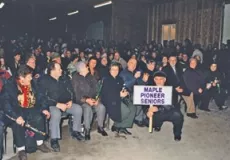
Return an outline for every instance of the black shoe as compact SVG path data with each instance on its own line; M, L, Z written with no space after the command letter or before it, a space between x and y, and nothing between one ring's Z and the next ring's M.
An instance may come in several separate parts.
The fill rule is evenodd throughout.
M91 139L90 134L90 129L85 129L85 139L86 141Z
M127 128L123 128L118 132L121 133L122 133L126 135L131 135L133 134L126 129Z
M82 132L73 131L72 133L72 137L73 139L77 139L79 141L84 141L85 139L85 137L80 133Z
M145 126L142 121L140 121L134 120L134 123L139 127L145 127Z
M98 127L98 133L99 133L103 136L108 136L107 132L105 131L103 127Z
M161 131L161 127L155 127L154 130L156 132L160 132Z
M176 136L175 135L174 140L178 142L181 141L181 136Z
M37 149L44 153L48 153L52 151L51 150L44 142L42 145L37 146Z
M112 126L111 129L112 132L118 132L118 128L114 126Z
M197 113L187 113L187 116L194 119L197 119L199 117L195 114Z
M25 151L26 150L21 150L23 151L19 151L17 157L18 155L18 160L27 160L27 155Z
M51 143L50 141L51 145L51 149L52 148L54 152L60 152L60 146L58 142L58 139L51 139Z

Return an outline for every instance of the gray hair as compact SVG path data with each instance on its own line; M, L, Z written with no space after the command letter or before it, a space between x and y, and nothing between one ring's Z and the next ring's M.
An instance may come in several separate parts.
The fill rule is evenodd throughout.
M76 71L79 73L82 69L82 68L86 66L86 63L81 61L77 63L76 66Z

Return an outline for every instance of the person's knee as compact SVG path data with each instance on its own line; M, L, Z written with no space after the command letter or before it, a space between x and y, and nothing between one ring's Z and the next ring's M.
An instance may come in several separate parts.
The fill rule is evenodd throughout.
M84 104L83 107L83 112L85 116L88 115L92 115L93 114L92 107L86 104Z
M51 120L57 120L61 119L61 111L60 110L55 108L56 109L51 109L50 112L51 116Z
M174 111L173 114L173 119L176 121L183 121L184 119L184 118L181 112L177 111Z
M75 116L81 116L83 112L82 107L79 105L75 104L74 103L72 107L73 107L72 115Z
M138 107L132 104L131 105L130 103L129 108L131 112L135 112L135 113L139 110ZM141 109L142 111L142 108Z
M44 122L44 117L41 116L43 115L38 114L36 115L34 115L33 120L37 123L35 124L40 124Z
M97 106L100 111L105 111L106 109L104 105L100 103L98 106Z

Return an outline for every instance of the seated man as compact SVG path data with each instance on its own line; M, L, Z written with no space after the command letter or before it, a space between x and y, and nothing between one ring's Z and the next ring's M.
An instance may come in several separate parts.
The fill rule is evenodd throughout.
M128 61L127 66L127 68L122 71L121 72L119 76L123 79L124 83L125 88L126 87L130 94L131 100L133 96L133 89L134 85L146 85L148 84L149 74L144 73L144 74L140 71L137 70L137 60L132 58ZM136 105L136 113L134 123L140 127L144 127L144 125L143 120L145 119L145 115L143 111L143 107L140 105Z
M76 66L77 72L77 73L73 75L72 82L73 87L76 97L76 102L81 105L82 105L84 114L85 137L85 140L90 140L90 132L91 124L93 117L93 110L94 108L97 114L98 128L98 133L102 134L102 136L107 136L107 134L104 130L103 125L105 117L106 110L104 105L100 103L98 99L96 99L96 94L97 82L96 78L91 75L88 70L88 68L84 62L78 62Z
M169 106L169 105L167 106L157 106L151 107L148 109L147 116L149 118L153 116L153 121L154 127L156 132L159 132L161 129L161 127L165 121L169 121L173 123L173 127L174 137L175 141L179 141L181 140L181 136L183 124L184 118L183 120L183 116L180 110L180 107L176 107L173 105ZM153 77L154 77L154 81L157 87L158 86L164 86L166 81L166 75L164 72L158 71L160 72L156 72Z
M62 113L65 112L69 114L73 115L73 128L72 137L80 141L84 140L84 138L81 134L81 126L82 110L81 106L77 105L78 104L73 103L73 91L70 80L66 76L62 76L62 70L60 64L56 62L50 62L52 63L48 64L47 71L48 75L43 76L41 79L38 83L40 88L41 88L42 92L46 94L51 115L50 124L51 147L52 147L55 152L60 152L60 147L58 141L59 138L60 140L60 124Z
M26 121L32 126L36 128L41 131L44 131L44 119L41 115L41 113L47 117L45 118L50 118L50 113L47 111L48 107L46 102L46 98L38 90L34 83L31 83L32 77L32 70L27 66L21 65L16 73L16 78L11 78L5 85L3 91L4 109L4 113L9 116L16 120L16 123L13 123L12 127L16 145L18 152L18 160L27 160L26 149L26 144L25 135L26 129L23 127ZM41 134L35 133L35 137L37 144L37 149L43 152L50 152L50 150L43 142L44 138Z

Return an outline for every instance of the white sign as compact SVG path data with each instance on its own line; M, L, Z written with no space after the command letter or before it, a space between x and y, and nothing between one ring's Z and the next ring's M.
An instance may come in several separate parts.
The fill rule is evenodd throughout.
M172 103L172 86L143 86L137 85L139 86L134 86L134 88L133 103L136 105L171 105Z

